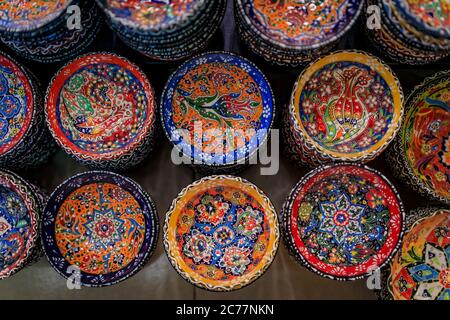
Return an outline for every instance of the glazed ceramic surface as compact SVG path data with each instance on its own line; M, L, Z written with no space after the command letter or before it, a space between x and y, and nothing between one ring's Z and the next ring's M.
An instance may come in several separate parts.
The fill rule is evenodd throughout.
M358 0L326 0L304 1L272 1L268 2L264 0L238 0L237 4L244 13L246 22L253 28L266 40L280 46L290 48L309 48L321 46L334 41L343 35L353 24L356 20L362 8L362 1Z
M98 160L106 160L116 158L128 153L142 143L152 129L155 118L156 107L152 88L145 75L134 65L127 60L116 55L105 53L96 53L77 58L61 69L52 82L48 91L46 105L46 113L52 133L65 150L82 158Z
M184 189L173 203L166 217L164 240L165 248L170 261L181 276L193 284L202 288L217 291L228 291L240 288L249 284L261 276L271 263L278 248L279 232L277 216L274 208L270 201L257 187L242 179L230 176L210 176L196 182Z
M0 115L0 155L10 152L17 144L21 143L31 125L34 113L34 95L32 86L26 73L16 63L5 56L0 55L0 104L1 108Z
M46 254L53 267L65 277L69 277L71 273L69 266L77 266L81 273L81 284L88 286L101 286L110 285L123 280L135 273L145 264L156 244L158 225L155 207L148 195L134 181L118 175L106 172L95 171L81 174L71 178L57 188L51 196L45 211L43 220L43 241Z
M28 261L32 256L36 246L39 242L39 237L38 228L39 224L40 204L35 197L34 190L25 182L14 174L4 171L0 171L0 280L12 275L21 269Z
M48 23L62 15L70 4L71 4L72 0L42 0L34 1L12 0L0 0L0 31L17 32L29 31L41 28Z
M323 276L339 280L352 280L366 276L372 271L385 265L396 251L402 236L404 220L404 214L401 202L394 188L385 178L375 171L366 167L352 165L340 164L321 167L311 172L298 183L285 205L283 210L285 230L287 242L294 254L306 267Z
M179 68L171 77L163 94L161 111L163 124L168 137L183 154L199 163L211 165L229 165L244 160L257 150L266 139L273 120L274 106L274 98L269 84L263 74L251 63L245 59L229 53L207 53L192 59Z
M426 215L420 214L417 220L406 233L401 248L390 265L388 281L388 287L389 293L394 300L450 300L450 210L446 209L434 209L432 210L425 210ZM413 212L410 214L416 214L421 212Z
M390 68L378 59L363 52L351 51L341 51L321 58L312 64L300 75L293 92L290 110L294 130L306 140L318 153L336 160L361 160L367 158L372 158L382 152L395 136L402 121L403 109L403 94L398 80Z

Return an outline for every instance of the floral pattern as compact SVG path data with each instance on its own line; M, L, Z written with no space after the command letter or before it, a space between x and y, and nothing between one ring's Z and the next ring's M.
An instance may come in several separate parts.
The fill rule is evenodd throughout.
M435 210L432 215L423 219L416 223L406 235L401 249L391 264L388 281L388 288L394 299L419 300L450 300L450 211L446 210Z
M30 126L33 112L33 95L31 85L24 72L11 60L4 56L0 55L0 156L10 150L23 138Z
M263 214L260 209L254 208L250 205L244 207L234 205L230 202L225 200L222 195L213 196L209 194L205 194L200 199L200 203L195 208L195 222L190 231L185 236L185 240L183 246L183 252L187 257L192 258L194 263L201 263L214 266L222 269L225 274L230 274L238 276L245 273L248 265L252 262L251 254L255 243L262 232Z
M56 243L63 257L71 264L79 266L81 271L92 274L106 274L120 270L132 262L143 244L145 231L145 217L139 204L129 192L111 183L86 184L77 189L64 201L59 209L56 217L55 228Z
M309 136L323 147L334 152L341 152L348 149L345 153L365 151L381 140L388 132L392 124L394 111L394 103L391 89L382 76L374 71L370 66L357 62L339 62L328 64L316 72L310 77L303 90L300 99L299 113L301 122Z
M380 266L387 262L399 243L403 227L403 213L399 198L388 182L375 172L364 167L348 165L334 165L319 168L312 172L299 183L284 208L289 230L289 238L300 258L310 268L322 275L329 277L343 279L354 279L369 273L369 269L375 266Z
M308 1L282 0L275 1L257 0L241 0L243 6L247 16L250 17L253 26L268 38L283 44L299 46L310 46L319 44L325 42L329 42L344 32L357 18L362 1L358 0L318 0Z

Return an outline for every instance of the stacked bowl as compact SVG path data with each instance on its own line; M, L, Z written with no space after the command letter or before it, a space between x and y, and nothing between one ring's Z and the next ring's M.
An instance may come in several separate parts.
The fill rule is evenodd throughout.
M415 65L431 63L439 60L448 56L450 52L450 9L447 1L441 0L432 1L426 0L368 0L366 3L367 33L374 44L381 52L394 61L407 64Z
M138 164L147 157L152 150L155 142L157 109L153 89L146 75L135 65L126 59L111 53L91 53L75 59L62 68L54 77L47 91L45 111L49 129L58 144L70 155L82 164L95 169L118 170L125 170Z
M0 5L0 10L3 14L0 18L0 39L18 54L29 59L44 63L50 63L62 61L77 55L88 47L94 39L99 29L101 22L97 7L92 0L30 1L19 1L1 0Z
M55 146L47 129L45 123L45 118L43 112L43 100L38 83L33 75L11 58L4 54L0 53L0 104L1 108L0 115L0 167L15 169L19 169L38 165L46 162L55 150Z
M388 162L397 178L428 199L437 200L450 205L450 75L450 71L442 71L426 79L411 92L406 100L406 113L405 120L397 137L387 153Z
M309 166L316 166L326 163L338 161L347 161L365 163L377 157L395 137L402 121L403 113L403 94L399 81L390 68L377 58L362 51L339 51L318 59L305 69L296 81L289 106L284 115L285 120L283 128L287 155L299 164Z
M254 0L235 0L235 16L241 37L251 50L268 61L277 64L294 66L307 63L332 49L343 37L356 21L361 11L363 0L337 0L315 1L276 1Z
M114 30L123 42L132 48L153 59L167 61L180 60L188 57L206 46L218 29L225 13L226 0L209 1L205 0L146 1L138 1L96 0L106 14L107 20L112 30Z

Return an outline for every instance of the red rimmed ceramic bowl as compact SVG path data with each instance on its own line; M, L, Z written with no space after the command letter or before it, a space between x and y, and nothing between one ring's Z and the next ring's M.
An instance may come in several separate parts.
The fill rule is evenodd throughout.
M283 209L283 234L288 248L300 263L318 275L336 280L353 280L365 277L388 263L400 245L403 233L405 215L401 200L392 184L382 175L376 171L364 166L348 164L336 164L319 167L300 180L285 203Z
M151 152L154 142L156 115L157 108L153 89L147 77L140 69L125 58L109 53L92 53L77 58L62 68L53 79L47 91L45 111L47 118L47 123L54 138L63 149L81 163L92 168L113 170L124 170L140 163Z

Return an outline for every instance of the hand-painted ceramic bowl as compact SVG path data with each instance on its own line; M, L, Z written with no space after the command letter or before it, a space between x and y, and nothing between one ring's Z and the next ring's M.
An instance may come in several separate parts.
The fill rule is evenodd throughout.
M249 46L251 50L269 60L277 63L294 65L307 62L330 50L354 24L361 12L363 1L359 0L329 0L317 2L306 1L306 2L293 1L273 2L269 3L263 0L235 0L236 18L240 33Z
M39 190L15 174L8 171L0 170L0 279L6 278L14 274L19 271L38 256L40 251L39 225L40 217L43 207L43 196L38 195Z
M421 208L411 212L408 221L408 229L404 237L402 246L383 275L382 291L380 297L384 299L405 300L450 300L450 210L443 208Z
M367 34L378 49L382 53L392 60L397 62L414 65L432 63L447 57L450 53L450 40L449 36L450 24L448 4L444 1L435 1L431 4L425 0L421 1L401 0L368 0L366 2L366 20L379 23L378 27L368 22ZM367 9L374 6L378 7L380 14L379 16L371 10Z
M153 59L167 61L180 60L188 57L206 46L218 29L225 12L226 0L215 1L197 0L173 0L168 2L158 1L118 1L96 0L105 13L110 26L126 44L132 48Z
M158 234L158 219L155 205L146 192L136 183L130 179L113 173L101 171L92 171L77 175L67 180L52 193L44 211L42 227L42 237L45 253L50 263L59 274L67 278L71 276L74 271L79 271L81 285L95 287L111 285L124 280L135 274L143 267L150 257L156 245Z
M35 166L46 162L55 149L45 124L45 120L43 114L42 96L38 85L33 75L15 61L3 53L0 53L0 103L1 107L0 116L0 166L5 168L20 169L26 167Z
M388 160L396 176L425 197L438 200L450 205L450 71L444 71L426 79L410 93L406 101L406 115L405 120L398 136L387 154Z
M197 181L185 188L173 202L167 214L164 229L164 244L168 258L178 273L187 281L201 288L214 291L229 291L241 288L256 280L267 270L274 258L277 251L279 240L279 230L277 214L270 200L254 185L240 178L229 176L210 176Z
M374 170L364 166L348 164L336 164L323 166L311 172L300 180L285 203L283 209L283 233L287 247L299 262L310 270L321 276L337 280L353 280L365 277L388 263L399 247L403 232L405 215L401 201L395 189L386 178Z
M75 59L62 68L52 81L47 92L46 107L47 121L51 132L58 143L66 152L74 157L81 163L93 168L113 170L124 170L140 163L150 152L154 143L156 113L157 109L153 89L146 76L139 68L124 58L108 53L92 53Z
M361 51L339 51L318 59L313 63L299 76L293 91L289 108L288 122L284 124L292 142L288 145L299 157L304 164L315 166L334 161L368 162L378 156L395 137L402 121L403 111L403 94L399 81L390 68L377 58Z
M101 25L101 18L98 13L98 9L93 0L77 0L69 1L65 0L59 1L53 0L49 1L33 1L32 3L20 1L0 1L0 10L3 6L5 14L0 20L0 37L4 44L14 50L17 54L29 59L43 63L53 63L67 60L81 53L92 43ZM78 11L71 9L76 7L79 11L79 27L76 23Z
M267 138L273 122L275 105L273 95L270 86L265 77L257 67L247 60L234 54L222 52L214 52L200 55L183 64L170 78L164 91L161 101L161 114L163 126L167 136L186 159L186 163L192 164L195 168L209 170L216 172L224 171L244 165L250 157L254 155Z

